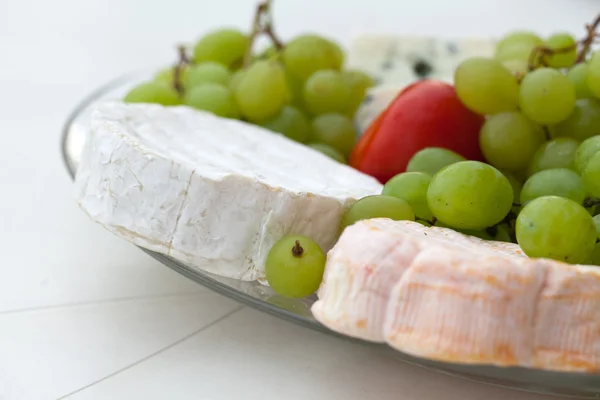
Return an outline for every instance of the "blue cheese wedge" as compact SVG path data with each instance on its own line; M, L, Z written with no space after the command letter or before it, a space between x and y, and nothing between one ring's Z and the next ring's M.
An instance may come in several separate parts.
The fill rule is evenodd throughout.
M91 218L115 234L139 246L171 256L189 265L217 275L244 280L264 280L264 263L269 250L276 241L286 234L299 234L311 237L327 252L338 239L340 220L345 210L359 198L380 193L382 186L376 180L307 147L259 127L235 120L225 119L189 108L115 102L102 104L95 110L76 178L77 199L80 206Z
M365 35L356 39L349 49L347 64L348 68L363 70L371 75L375 80L377 84L369 93L364 103L359 109L355 117L358 132L363 132L377 115L389 104L401 89L418 80L426 78L441 80L452 84L454 71L461 61L467 58L476 56L487 57L493 57L495 46L495 41L486 39L438 39L423 37L405 37Z

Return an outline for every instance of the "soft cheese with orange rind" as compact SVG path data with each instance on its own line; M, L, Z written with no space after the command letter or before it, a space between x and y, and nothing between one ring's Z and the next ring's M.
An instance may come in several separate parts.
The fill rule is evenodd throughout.
M337 244L329 253L323 284L319 291L319 299L312 307L314 317L332 330L351 336L376 342L383 342L400 351L416 356L447 362L540 368L549 370L595 372L600 370L600 272L594 267L570 265L551 260L527 258L516 244L486 241L447 229L426 227L416 222L376 219L359 222L346 229Z

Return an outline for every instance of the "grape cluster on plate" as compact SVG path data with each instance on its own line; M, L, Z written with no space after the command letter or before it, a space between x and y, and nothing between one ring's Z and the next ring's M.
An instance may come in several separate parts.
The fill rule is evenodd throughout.
M550 258L569 263L583 263L600 265L600 216L597 207L600 202L600 51L590 51L600 19L588 27L588 36L580 41L565 33L555 34L544 40L532 32L514 32L499 41L494 59L477 57L464 60L455 71L454 84L458 98L470 110L485 117L479 136L479 145L487 163L467 160L450 150L439 148L428 148L416 153L410 161L406 170L386 183L381 196L371 196L360 200L347 212L344 224L348 225L360 219L382 217L404 220L416 220L426 224L445 227L485 239L518 243L528 256Z
M222 117L239 119L262 126L298 142L305 144L344 164L354 145L357 135L353 122L353 116L365 97L366 90L373 85L372 78L360 71L343 69L344 53L340 46L327 38L311 34L300 35L284 44L275 36L270 16L270 2L264 2L258 7L252 32L248 35L236 29L221 29L207 33L194 45L192 57L188 58L186 48L180 48L180 60L176 65L159 72L151 82L142 83L131 90L125 97L126 102L156 103L168 106L182 104L201 110L208 111ZM255 41L261 34L271 38L272 46L258 53L253 51Z

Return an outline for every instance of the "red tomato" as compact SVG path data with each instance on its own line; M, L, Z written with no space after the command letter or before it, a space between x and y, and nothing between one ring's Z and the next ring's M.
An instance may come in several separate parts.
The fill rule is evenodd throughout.
M415 153L427 147L443 147L454 151L469 159L483 161L484 159L479 147L479 131L484 121L483 117L467 109L458 98L453 86L440 81L423 80L406 87L379 116L375 119L356 144L350 157L350 165L355 168L378 179L383 183L399 173L404 172L409 161Z

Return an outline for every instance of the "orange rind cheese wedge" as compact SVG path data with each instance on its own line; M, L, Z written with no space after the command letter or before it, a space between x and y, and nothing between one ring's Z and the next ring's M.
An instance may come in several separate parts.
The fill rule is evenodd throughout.
M317 320L334 331L368 341L386 343L395 349L411 355L444 362L525 367L559 371L596 372L600 369L600 269L591 266L571 265L552 260L527 258L516 244L486 241L444 228L426 227L415 222L375 219L359 222L347 228L328 255L324 279L318 293L319 299L311 308Z

